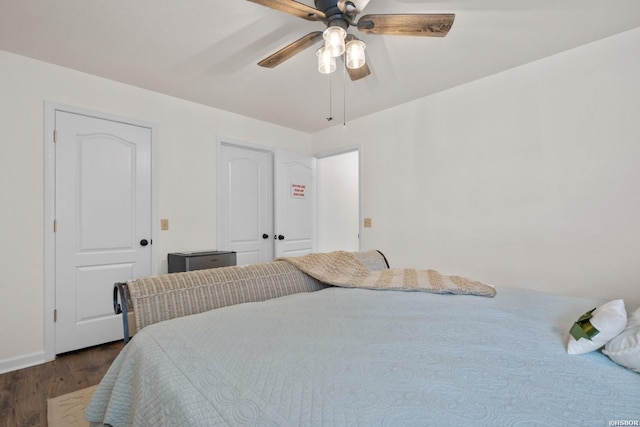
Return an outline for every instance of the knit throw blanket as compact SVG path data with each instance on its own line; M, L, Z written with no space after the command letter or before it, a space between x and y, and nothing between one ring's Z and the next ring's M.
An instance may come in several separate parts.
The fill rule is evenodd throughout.
M351 253L343 251L336 251L328 253L315 253L299 257L283 258L279 259L290 263L308 275L324 283L341 287L349 287L382 290L418 291L442 294L471 295L490 297L495 296L496 290L491 286L459 276L445 276L434 270L408 269L401 269L397 268L374 271L367 269L362 262Z

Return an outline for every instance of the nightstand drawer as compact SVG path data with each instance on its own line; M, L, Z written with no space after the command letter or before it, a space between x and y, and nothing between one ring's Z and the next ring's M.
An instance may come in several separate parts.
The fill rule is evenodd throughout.
M236 253L224 251L206 251L202 252L194 252L172 253L168 254L168 273L190 271L236 265Z

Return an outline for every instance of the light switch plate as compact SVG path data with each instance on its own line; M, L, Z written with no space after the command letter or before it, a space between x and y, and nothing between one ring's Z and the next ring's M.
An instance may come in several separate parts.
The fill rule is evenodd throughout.
M367 228L371 228L372 226L372 219L370 218L364 218L364 227Z
M167 219L161 219L161 230L165 231L169 229L169 220Z

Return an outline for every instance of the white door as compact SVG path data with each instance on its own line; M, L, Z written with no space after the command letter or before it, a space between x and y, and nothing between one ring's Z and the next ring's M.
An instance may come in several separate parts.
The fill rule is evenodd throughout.
M316 158L282 150L277 150L275 161L276 166L275 171L276 194L275 205L275 251L276 257L285 257L300 256L317 251L316 234Z
M113 283L151 275L151 129L69 112L56 111L55 118L56 137L55 152L55 301L57 316L55 327L55 352L60 353L116 340L122 339L122 315L114 315L112 295Z
M221 143L218 177L218 250L235 251L238 265L272 261L273 257L273 225L272 156L269 151L260 150Z

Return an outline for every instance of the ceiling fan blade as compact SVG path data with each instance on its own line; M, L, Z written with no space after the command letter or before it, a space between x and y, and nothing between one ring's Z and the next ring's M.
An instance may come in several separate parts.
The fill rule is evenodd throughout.
M362 67L355 69L346 68L349 75L352 81L355 81L363 78L366 77L371 74L371 72L367 64L365 63Z
M320 21L326 18L324 12L304 4L298 2L294 0L247 0L254 3L296 16L311 21Z
M455 18L455 14L400 14L392 15L366 15L361 18L357 25L358 29L362 32L383 35L442 37L446 36L453 24Z
M317 31L308 34L283 48L259 62L258 65L268 68L273 68L278 65L316 43L323 38L322 31Z

